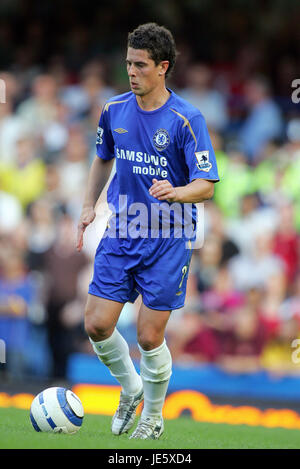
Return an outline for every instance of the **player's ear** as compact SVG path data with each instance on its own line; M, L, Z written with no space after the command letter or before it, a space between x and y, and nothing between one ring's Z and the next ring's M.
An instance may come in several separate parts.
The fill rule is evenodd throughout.
M165 60L167 61L161 61L159 65L160 65L159 74L160 76L165 75L169 67L169 61Z

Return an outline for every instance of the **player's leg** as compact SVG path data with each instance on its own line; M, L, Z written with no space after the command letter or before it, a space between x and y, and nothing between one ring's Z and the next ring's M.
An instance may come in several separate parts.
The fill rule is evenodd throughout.
M163 430L162 410L171 373L172 362L171 355L164 338L166 325L172 310L183 307L186 289L186 282L191 255L191 247L185 238L177 238L161 238L156 241L152 239L148 246L149 256L143 260L144 269L137 272L135 276L136 281L143 298L143 304L139 312L138 325L138 338L141 355L141 374L144 390L144 409L138 427L132 435L133 438L158 438Z
M162 410L171 374L172 364L171 355L164 338L166 325L170 315L171 311L160 311L152 309L143 304L142 305L139 312L137 328L138 330L138 343L141 354L141 364L140 368L144 391L144 406L139 424L130 438L153 439L157 439L163 432L163 427Z
M130 356L128 344L119 332L116 327L117 322L123 307L122 303L89 294L86 306L85 315L85 328L94 350L100 361L106 365L122 387L119 406L112 420L112 432L115 434L120 434L128 430L132 425L134 421L136 408L143 398L142 383L141 379L134 366Z
M85 315L85 328L95 352L100 360L109 368L110 372L117 380L121 384L123 393L127 395L135 395L137 391L141 391L141 381L140 377L136 371L129 354L128 344L119 332L116 327L117 322L124 305L122 303L89 294L86 306Z

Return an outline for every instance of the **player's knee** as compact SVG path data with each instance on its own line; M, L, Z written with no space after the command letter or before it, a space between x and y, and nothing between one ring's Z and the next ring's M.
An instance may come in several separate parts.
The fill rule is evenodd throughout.
M88 336L94 341L98 341L105 340L106 336L106 331L100 326L94 322L93 322L90 318L85 320L85 330Z
M113 331L113 326L105 320L101 319L101 320L95 315L86 312L85 316L84 327L85 325L85 330L89 337L94 341L99 341L104 340L110 336Z
M149 329L145 329L141 331L138 331L138 342L140 346L143 350L148 351L153 349L160 345L162 339L161 338L161 333L157 331L153 328Z

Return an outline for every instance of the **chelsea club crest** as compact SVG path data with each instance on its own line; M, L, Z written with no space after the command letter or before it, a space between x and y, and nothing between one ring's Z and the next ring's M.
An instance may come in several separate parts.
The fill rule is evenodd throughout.
M170 142L170 138L168 133L167 130L163 129L158 129L155 133L153 137L153 141L155 148L159 151L161 151L167 148Z

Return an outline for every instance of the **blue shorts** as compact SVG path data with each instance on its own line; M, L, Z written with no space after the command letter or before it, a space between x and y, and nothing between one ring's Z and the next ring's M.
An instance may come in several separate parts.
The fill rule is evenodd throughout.
M141 294L145 305L152 309L159 310L171 310L183 307L186 294L186 286L192 251L192 243L185 238L127 238L123 239L107 237L103 237L99 244L95 255L94 270L94 275L89 287L90 294L123 303L135 301L139 294Z

